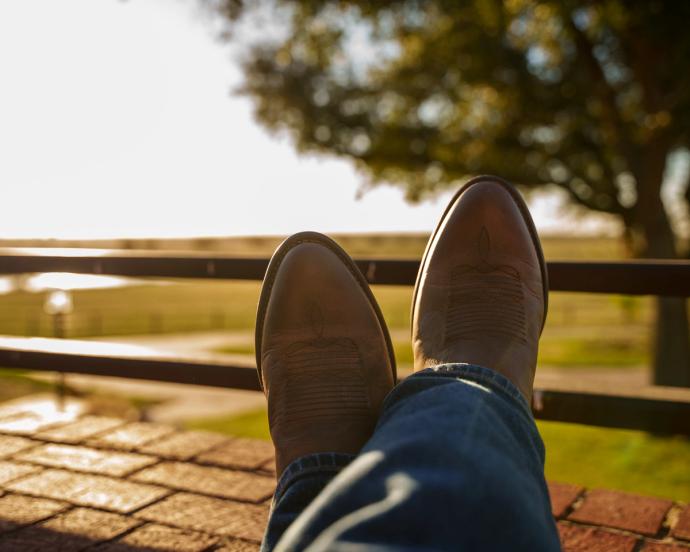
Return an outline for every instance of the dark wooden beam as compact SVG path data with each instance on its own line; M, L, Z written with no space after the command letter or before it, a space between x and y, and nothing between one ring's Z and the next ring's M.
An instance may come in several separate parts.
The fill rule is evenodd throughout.
M199 254L166 254L147 251L89 250L32 250L0 249L0 274L47 272L66 272L115 275L137 277L262 280L269 260L265 258L214 256ZM586 292L637 295L690 296L690 261L653 261L583 262L548 262L550 291ZM380 285L414 285L419 264L419 260L393 259L356 259L357 264L370 283Z
M117 345L71 340L0 337L0 366L35 370L118 377L249 390L260 390L255 367L250 362L227 364L219 360L172 358L124 354ZM537 388L534 394L533 409L536 419L648 431L654 433L690 436L690 389L651 387L616 390L588 389L581 386L576 390ZM70 352L83 350L90 349L89 354Z

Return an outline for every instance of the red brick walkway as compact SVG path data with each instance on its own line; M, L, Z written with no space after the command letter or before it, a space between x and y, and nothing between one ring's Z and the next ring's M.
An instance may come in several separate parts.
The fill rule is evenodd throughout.
M171 427L147 423L130 423L110 418L88 416L57 424L33 412L0 413L0 551L85 550L132 552L136 550L227 551L257 550L264 529L274 483L271 446L267 443L200 432L179 431ZM690 507L669 501L604 490L585 490L575 486L552 483L551 488L553 509L566 551L649 552L690 552Z

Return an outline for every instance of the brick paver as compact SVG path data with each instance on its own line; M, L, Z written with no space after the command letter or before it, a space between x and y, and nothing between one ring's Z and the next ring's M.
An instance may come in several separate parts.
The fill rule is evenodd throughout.
M198 431L181 431L166 425L127 422L90 415L77 420L61 418L59 423L14 409L0 412L0 547L1 551L96 550L111 552L132 552L136 550L168 550L230 552L257 552L265 529L271 496L275 486L271 443ZM616 491L594 490L589 492L576 485L552 482L549 486L553 515L559 520L558 527L564 552L690 552L690 506Z
M75 508L71 510L38 524L23 528L3 538L0 544L2 550L15 550L25 552L43 552L49 550L72 551L82 550L97 543L109 540L141 524L139 520L121 515L83 508Z
M176 460L187 460L199 454L207 451L227 441L228 438L220 434L202 431L183 431L167 436L154 442L139 448L140 452Z
M690 548L672 543L657 542L647 541L643 546L641 550L643 552L690 552Z
M62 511L69 507L67 504L49 499L29 497L9 494L0 497L0 533L33 523L49 517Z
M275 477L276 476L275 459L271 458L272 459L268 460L262 464L261 465L259 469L268 473L274 476Z
M581 495L584 490L584 488L580 486L555 482L549 482L548 486L550 497L553 516L557 518L562 517L577 498Z
M0 419L0 433L6 433L22 435L32 435L46 428L59 425L63 422L56 422L52 419L43 417L37 414L29 412L21 412L8 417Z
M94 549L100 552L131 552L135 550L169 550L179 552L202 552L217 542L218 538L196 532L177 529L155 524L146 524L114 542L104 544Z
M272 462L274 455L274 449L271 443L251 439L235 438L224 445L199 455L196 459L201 462L226 467L251 470L255 470L261 467L268 462Z
M165 462L144 470L133 475L132 479L142 482L169 486L177 489L244 501L258 502L268 499L273 493L276 484L272 477L245 472L178 462Z
M633 552L639 539L628 535L619 534L597 528L572 525L559 522L558 527L563 549L563 552Z
M41 527L65 533L74 533L95 540L105 540L113 538L139 524L138 520L123 515L86 508L77 507L48 521L42 523Z
M250 542L237 539L228 539L220 544L213 552L259 552L261 546L257 543Z
M259 542L262 538L268 515L268 505L255 505L185 493L178 493L146 508L136 513L135 516L145 519L186 529L200 531L220 535L224 535Z
M8 457L16 453L38 445L41 443L22 437L16 436L0 435L0 459Z
M682 511L679 516L677 523L673 529L672 534L675 538L682 539L690 541L690 505L687 505Z
M27 494L63 500L77 505L95 507L122 513L127 513L146 505L166 495L168 491L162 488L102 476L79 474L61 470L48 469L34 476L27 477L6 486L11 490Z
M128 424L102 434L87 441L87 444L95 446L125 450L133 450L148 444L153 441L174 432L174 428L167 425L139 422Z
M39 467L7 461L0 461L0 485L4 485L16 479L41 470Z
M80 443L86 439L106 431L125 424L123 420L108 417L98 416L86 416L71 423L39 432L36 437L43 440L74 444Z
M672 505L672 501L649 497L644 497L618 491L604 490L597 489L589 492L585 497L581 506L571 513L568 519L581 522L627 530L649 536L654 536L660 529L666 514Z
M56 444L47 444L16 455L15 459L36 463L45 466L54 467L105 475L118 476L125 476L137 470L157 462L158 458L132 453L107 451L79 446Z

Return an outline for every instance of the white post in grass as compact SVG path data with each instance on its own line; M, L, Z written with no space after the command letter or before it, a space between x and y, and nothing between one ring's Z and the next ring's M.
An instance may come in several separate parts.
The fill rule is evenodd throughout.
M47 296L44 305L44 312L52 317L53 325L53 336L61 339L65 337L66 316L73 311L73 305L71 293L65 290L53 290ZM64 411L65 401L66 376L64 372L58 372L57 392L58 404L59 411Z

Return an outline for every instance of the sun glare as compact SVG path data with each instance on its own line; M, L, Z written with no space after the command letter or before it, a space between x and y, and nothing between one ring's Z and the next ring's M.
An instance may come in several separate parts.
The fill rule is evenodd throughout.
M69 291L79 289L101 289L127 286L129 281L125 278L110 276L81 274L58 272L45 273L37 274L28 278L25 284L25 290L32 292L40 292L48 290L58 290Z

